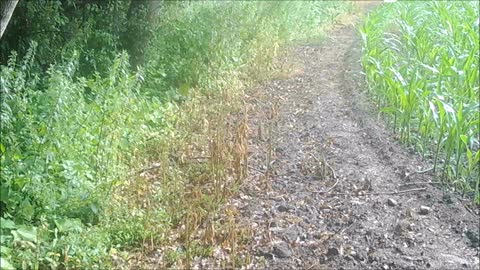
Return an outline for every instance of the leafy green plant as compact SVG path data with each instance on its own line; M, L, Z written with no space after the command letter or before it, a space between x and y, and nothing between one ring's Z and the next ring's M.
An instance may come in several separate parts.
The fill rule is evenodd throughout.
M66 256L81 256L82 250L71 250L66 254L58 251L58 246L68 244L76 234L89 231L88 227L100 223L106 203L104 199L118 182L137 161L126 159L118 154L131 151L139 147L154 129L162 127L162 119L157 109L161 104L152 99L139 96L139 77L128 70L128 58L124 55L114 60L108 76L104 78L97 76L93 79L73 78L78 61L74 59L47 71L43 91L37 90L40 82L29 72L36 46L32 47L20 67L12 60L9 65L2 67L1 76L5 82L2 86L2 120L1 161L2 165L1 184L1 215L18 225L15 229L2 227L2 234L10 245L20 242L31 247L16 255L34 256L49 246L54 238L58 243L50 247L52 252ZM30 261L38 264L24 267L42 267L41 260L17 256L14 260ZM41 234L46 236L36 241L26 236ZM85 247L83 240L78 239L78 246ZM75 262L72 258L67 265Z

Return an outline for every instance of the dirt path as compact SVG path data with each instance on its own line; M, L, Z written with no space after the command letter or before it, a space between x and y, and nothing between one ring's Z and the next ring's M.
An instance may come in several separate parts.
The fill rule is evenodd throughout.
M232 204L237 207L243 220L252 224L255 234L247 252L253 256L254 267L264 266L280 269L479 269L478 216L466 207L458 196L443 192L439 186L411 183L436 181L430 172L415 173L431 166L395 141L394 137L377 118L362 90L360 59L360 41L352 25L339 25L329 33L329 39L319 45L296 46L289 59L296 68L290 78L268 82L247 98L251 108L249 158L250 177ZM404 193L382 195L402 190L410 190Z

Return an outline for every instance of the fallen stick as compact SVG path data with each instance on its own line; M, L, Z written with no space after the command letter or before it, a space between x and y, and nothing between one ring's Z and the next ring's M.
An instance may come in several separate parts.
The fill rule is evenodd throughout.
M333 168L325 161L323 163L331 170L333 177L336 181L330 188L325 191L320 191L316 193L318 193L322 194L331 192L337 185L339 181L339 178L337 178L336 174ZM319 163L321 163L316 156L311 153L309 154Z
M336 181L330 188L325 191L319 191L316 193L322 194L331 192L337 185L339 181L338 177L336 180Z
M326 165L331 171L333 175L334 179L338 179L337 178L336 174L333 168L327 163L325 163Z
M160 165L154 165L150 167L149 167L139 170L134 173L133 174L133 175L137 174L141 174L148 171L160 168L162 166Z
M386 192L368 193L360 193L356 194L346 193L332 193L328 195L344 195L359 196L378 195L394 195L412 192L420 191L424 191L428 188L415 188L417 189L400 190L402 191Z
M326 162L325 158L323 158L323 161L320 161L313 153L309 153L310 157L311 155L317 163L322 164L326 166L330 169L332 173L334 178L338 178L336 176L336 174L333 168Z
M413 173L421 174L424 173L431 171L435 168L433 167L423 170L419 171L414 171Z
M413 183L408 183L400 184L399 187L413 185L431 184L441 184L441 182L411 182Z
M267 172L262 170L249 165L248 164L248 168L249 168L258 172L262 173L263 174L267 174L265 173Z

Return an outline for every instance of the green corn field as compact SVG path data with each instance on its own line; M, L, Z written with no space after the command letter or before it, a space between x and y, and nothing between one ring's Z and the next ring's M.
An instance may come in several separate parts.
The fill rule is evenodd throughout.
M480 201L479 188L480 184L479 171L480 154L479 147L479 133L480 127L479 112L479 4L475 1L449 2L445 1L433 2L401 2L385 5L369 14L364 25L360 28L363 44L363 54L362 61L370 94L382 112L387 118L401 141L412 147L433 162L433 170L439 179L468 194L474 195L476 202Z

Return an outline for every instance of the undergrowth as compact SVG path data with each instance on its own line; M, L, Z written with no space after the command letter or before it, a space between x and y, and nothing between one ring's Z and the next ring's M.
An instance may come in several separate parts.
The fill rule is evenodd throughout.
M248 113L240 102L243 89L255 81L265 79L282 45L289 41L319 34L319 28L351 8L350 4L339 2L188 2L166 6L160 22L151 29L153 36L145 53L146 65L132 68L126 52L113 57L109 69L82 76L78 71L83 55L73 50L43 72L34 67L37 42L31 40L31 46L25 55L18 56L13 52L6 65L1 66L1 188L0 192L1 238L1 268L41 269L50 268L98 268L119 267L131 258L132 248L144 253L155 247L164 247L162 260L166 266L189 267L192 258L211 255L214 244L230 247L232 257L251 231L234 225L234 211L223 210L223 220L213 218L223 201L234 192L246 175L247 146L246 141ZM230 257L223 266L237 266L242 260Z

